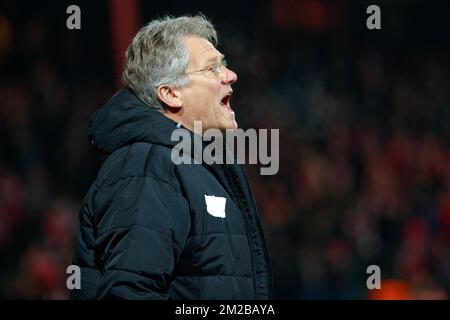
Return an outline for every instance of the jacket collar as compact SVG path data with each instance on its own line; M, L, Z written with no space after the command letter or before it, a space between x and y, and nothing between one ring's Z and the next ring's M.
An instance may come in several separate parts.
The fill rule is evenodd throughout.
M120 90L112 97L99 109L95 112L91 118L89 126L88 134L91 144L98 150L103 153L110 154L119 148L135 142L147 142L173 147L177 142L171 140L171 133L177 128L177 124L157 110L150 107L138 98L131 89L126 88Z

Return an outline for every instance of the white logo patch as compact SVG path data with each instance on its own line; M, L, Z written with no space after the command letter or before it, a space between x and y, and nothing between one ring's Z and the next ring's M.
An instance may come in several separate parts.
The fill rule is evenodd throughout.
M215 217L224 218L226 217L225 212L226 198L224 197L209 196L205 195L205 200L207 207L207 209L208 213Z

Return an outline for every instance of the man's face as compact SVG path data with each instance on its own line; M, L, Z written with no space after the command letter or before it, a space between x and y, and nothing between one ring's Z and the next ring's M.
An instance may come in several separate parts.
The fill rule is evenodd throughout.
M232 71L221 65L224 56L208 41L202 38L192 36L184 39L185 44L190 56L190 60L185 72L189 78L189 84L184 88L180 90L181 96L183 117L185 126L193 128L193 121L202 121L202 125L203 131L214 127L221 130L230 129L236 129L237 125L234 113L230 106L230 97L232 93L231 85L237 80L237 75ZM218 73L213 71L215 65L217 68Z

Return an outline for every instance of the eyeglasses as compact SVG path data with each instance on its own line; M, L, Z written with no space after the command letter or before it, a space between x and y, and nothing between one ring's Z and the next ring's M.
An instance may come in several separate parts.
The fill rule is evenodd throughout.
M214 77L218 78L221 74L223 70L222 66L226 68L227 66L227 61L224 59L221 60L203 69L198 70L189 72L186 72L185 74L202 73L206 75L207 76Z

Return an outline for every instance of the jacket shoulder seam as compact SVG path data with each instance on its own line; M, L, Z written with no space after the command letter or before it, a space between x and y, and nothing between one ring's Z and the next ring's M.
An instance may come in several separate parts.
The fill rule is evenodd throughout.
M99 192L105 188L113 185L121 181L128 179L137 178L150 179L154 180L159 181L170 186L173 190L179 194L183 194L182 193L181 191L176 189L171 183L165 180L155 176L137 175L129 175L127 176L119 177L108 182L105 180L99 183L98 192Z

